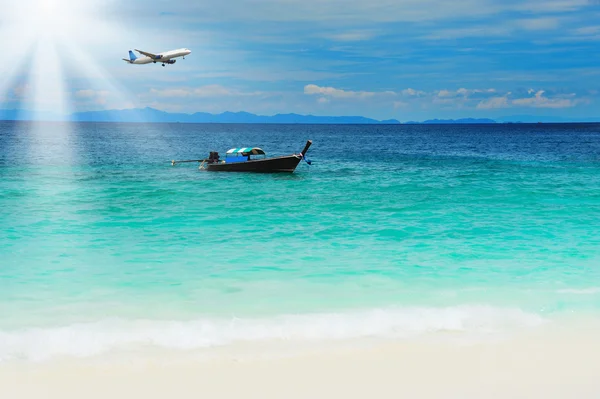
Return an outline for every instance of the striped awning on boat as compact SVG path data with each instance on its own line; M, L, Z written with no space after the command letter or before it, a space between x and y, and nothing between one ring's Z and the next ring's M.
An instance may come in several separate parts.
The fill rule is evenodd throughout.
M245 147L241 148L234 148L230 149L225 153L230 154L239 154L246 155L250 154L257 155L262 155L266 153L262 150L262 149L254 147Z

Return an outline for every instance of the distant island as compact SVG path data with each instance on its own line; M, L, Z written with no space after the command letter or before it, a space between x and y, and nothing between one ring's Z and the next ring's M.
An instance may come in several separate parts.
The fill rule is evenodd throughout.
M157 123L237 123L284 124L400 124L399 120L377 120L360 116L324 116L302 115L292 113L269 116L258 115L246 112L225 112L218 114L199 112L191 114L181 113L171 113L147 107L140 109L108 110L98 111L79 112L64 116L46 113L36 115L29 111L19 110L0 110L0 120L32 120L41 119L51 121L106 122L134 122Z
M324 116L302 115L292 113L269 116L258 115L246 112L225 112L218 114L199 112L191 114L179 113L170 113L147 107L142 109L116 110L84 112L72 114L70 119L76 121L104 121L133 122L140 121L149 122L192 123L246 123L275 124L399 124L399 120L377 120L360 116Z
M48 121L106 122L133 122L156 123L212 123L277 124L428 124L476 124L558 122L600 122L600 118L590 118L583 120L563 120L558 117L540 117L523 115L511 117L503 117L497 120L485 118L437 119L432 119L419 122L415 121L401 122L395 119L380 120L359 116L325 116L303 115L293 113L268 116L258 115L246 112L225 112L218 114L199 112L191 114L181 113L171 113L147 107L146 108L79 112L66 115L59 115L51 113L35 113L25 110L0 110L0 120L21 121L41 120Z

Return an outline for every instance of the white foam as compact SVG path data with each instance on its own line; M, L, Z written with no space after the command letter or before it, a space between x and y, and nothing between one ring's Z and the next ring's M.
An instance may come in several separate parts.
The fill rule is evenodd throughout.
M444 308L400 308L378 309L340 313L325 313L285 315L268 318L204 319L185 321L133 320L105 320L93 323L75 324L61 327L37 328L9 331L0 331L0 360L21 359L39 361L58 356L88 357L116 350L141 348L149 346L168 349L189 350L229 344L238 342L278 340L299 341L340 340L358 338L405 338L428 333L451 332L486 334L501 332L538 325L544 321L540 316L515 309L496 308L483 306L460 306Z
M587 295L591 295L600 293L600 287L589 287L591 288L573 289L561 289L557 290L558 293L563 294Z

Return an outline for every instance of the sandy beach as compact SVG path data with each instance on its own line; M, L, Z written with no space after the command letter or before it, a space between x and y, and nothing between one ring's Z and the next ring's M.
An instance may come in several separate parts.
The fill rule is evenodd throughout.
M169 354L97 360L84 359L56 361L41 363L4 363L0 368L0 397L8 399L70 398L181 398L330 398L334 397L355 398L375 397L380 398L410 397L415 398L600 398L600 373L597 362L600 355L599 329L595 327L562 330L545 328L496 342L462 343L425 340L397 342L383 342L303 351L287 356L270 356L259 350L254 353L231 347L212 350L211 358Z

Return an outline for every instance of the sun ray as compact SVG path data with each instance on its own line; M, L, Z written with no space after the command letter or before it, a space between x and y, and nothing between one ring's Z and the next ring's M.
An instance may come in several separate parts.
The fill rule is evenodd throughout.
M70 0L20 0L6 5L0 17L0 31L15 39L10 43L11 63L4 63L0 68L4 78L0 82L0 97L13 90L22 81L26 85L18 90L23 94L21 105L36 121L61 118L69 119L72 112L112 109L138 108L141 100L124 79L127 75L139 80L141 76L149 76L148 70L133 70L119 59L126 54L127 48L123 48L124 38L135 43L150 40L160 43L160 35L145 28L133 27L108 16L116 4L115 0L87 0L83 2L74 2ZM77 152L74 143L78 140L72 123L32 123L28 133L31 144L29 151L32 158L64 164L76 164ZM140 147L131 150L145 151L143 140L133 144ZM138 122L147 123L142 116Z
M90 62L86 55L85 50L75 44L65 43L63 47L64 51L72 62L65 66L73 82L71 88L76 96L84 90L88 89L93 92L94 96L84 96L84 98L89 98L95 102L94 104L83 104L88 106L93 105L112 108L131 108L135 105L136 99L129 89L123 85L106 70L102 68L95 62ZM74 110L80 110L77 103L73 105Z
M19 96L22 97L25 93L25 81L30 72L31 66L32 54L35 47L35 36L32 31L28 30L21 32L15 21L11 16L14 16L8 7L3 15L4 19L0 20L2 28L0 31L0 37L6 38L10 38L10 40L3 41L2 48L4 53L11 55L10 60L0 63L0 97L8 99L13 93L15 89L19 90ZM16 87L18 83L23 83L22 87Z
M29 78L30 91L28 101L29 112L35 121L29 125L28 133L29 147L29 161L38 164L72 164L72 149L70 137L70 125L63 123L48 123L48 121L60 120L69 108L68 96L65 90L64 79L61 69L58 55L54 46L50 41L41 40L38 44L35 53Z
M102 67L102 62L120 46L124 29L113 24L110 19L102 18L103 12L109 9L112 0L88 0L84 2L73 2L69 0L22 0L3 5L3 12L0 16L0 31L4 36L13 38L3 50L11 54L11 62L1 64L0 98L9 99L14 103L14 94L17 89L22 98L20 105L36 120L67 118L71 112L87 107L100 109L108 107L119 108L130 108L136 106L136 98L112 76L110 72ZM60 152L55 147L52 154L56 154L66 160L72 157L68 152L71 133L69 124L55 125L52 130L57 142L64 144ZM30 133L41 139L44 134L42 124L36 123ZM32 150L39 152L47 148L43 146ZM32 140L37 144L44 140ZM16 86L20 82L24 82L23 86Z
M73 2L69 0L21 0L3 5L3 12L0 16L1 31L3 35L12 39L2 48L11 55L11 62L3 63L0 70L3 77L0 81L0 94L6 93L12 89L13 83L23 71L20 61L29 56L34 58L33 63L46 63L44 57L49 55L53 57L52 64L59 63L65 70L67 66L78 75L87 75L87 79L94 82L98 87L108 83L113 94L121 97L122 103L127 102L129 96L121 87L117 88L115 81L98 65L122 43L121 29L108 19L102 17L112 3L112 0L87 0L83 2ZM57 73L60 68L31 65L32 69L39 71L45 69L45 75L48 80L61 81L58 76L54 77L51 73ZM43 98L36 98L35 106L44 105ZM28 50L34 43L39 44L31 55ZM54 56L58 50L59 57ZM37 94L41 91L33 89ZM38 83L43 81L38 79Z

